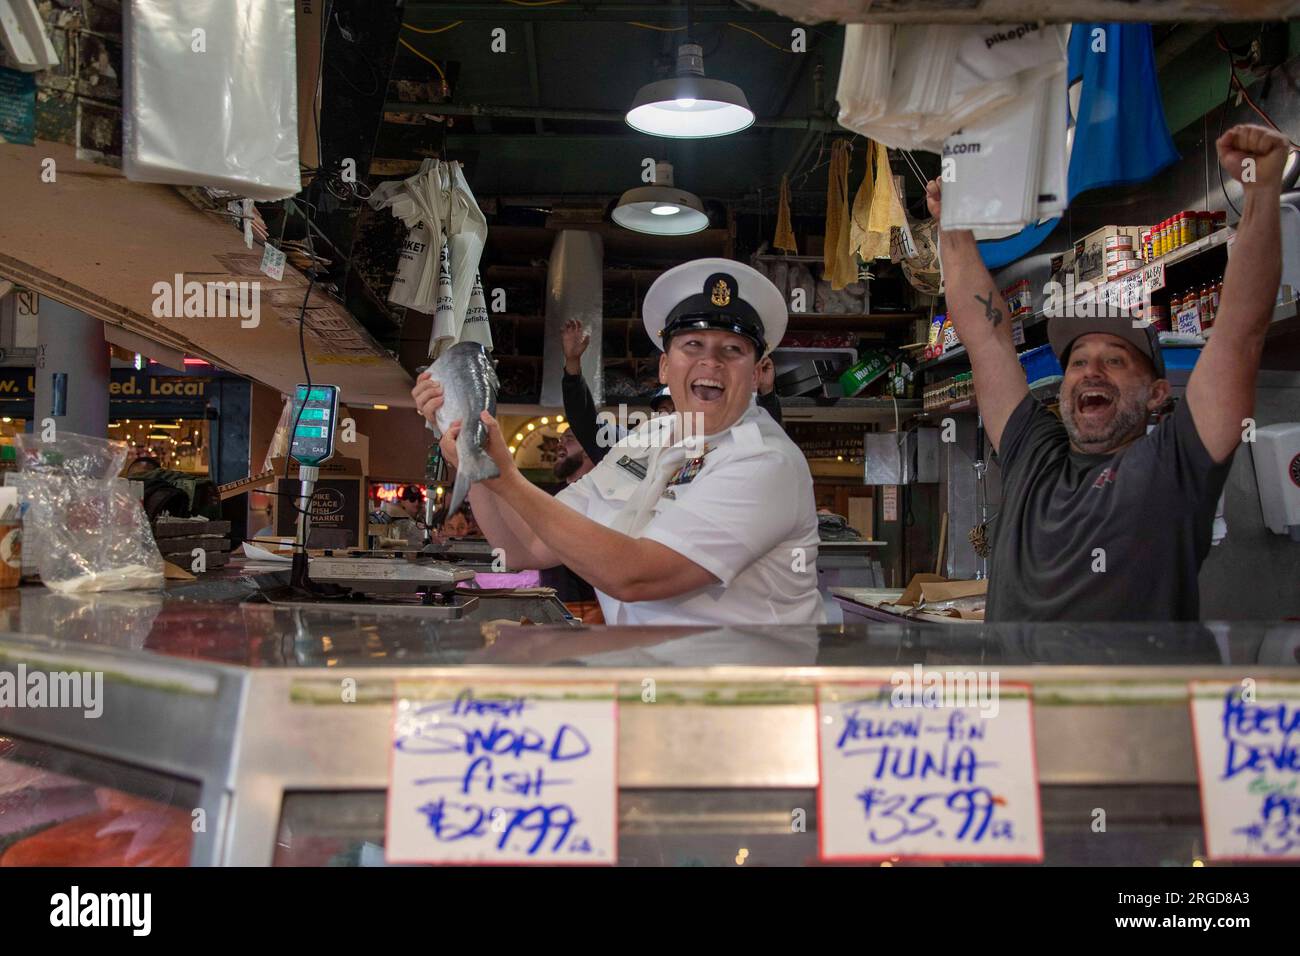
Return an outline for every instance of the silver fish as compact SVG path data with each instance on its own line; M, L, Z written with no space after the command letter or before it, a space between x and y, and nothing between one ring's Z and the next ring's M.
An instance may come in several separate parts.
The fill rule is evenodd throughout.
M462 428L456 442L459 464L446 514L451 515L460 507L468 493L471 483L499 476L500 470L484 450L487 439L487 430L481 419L481 411L486 410L495 417L499 382L492 362L482 343L466 341L456 344L447 349L427 370L427 377L443 386L444 402L435 415L440 434L445 434L454 422L462 421Z

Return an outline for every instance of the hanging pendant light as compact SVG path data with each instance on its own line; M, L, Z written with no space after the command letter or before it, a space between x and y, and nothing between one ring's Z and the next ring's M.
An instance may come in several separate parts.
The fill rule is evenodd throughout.
M653 184L627 190L621 197L611 216L614 222L630 230L648 234L672 236L692 234L704 230L710 223L699 197L673 185L673 166L666 162L658 162L656 166L655 180Z
M678 48L677 77L647 84L641 87L626 115L626 122L634 129L652 135L676 138L704 138L728 135L745 129L754 123L755 117L742 90L734 84L704 77L702 46L686 42Z

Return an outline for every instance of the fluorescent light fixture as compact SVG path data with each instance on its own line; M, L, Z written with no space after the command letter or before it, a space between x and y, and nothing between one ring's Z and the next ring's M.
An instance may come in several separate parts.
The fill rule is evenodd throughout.
M625 118L629 126L646 134L675 138L704 138L728 135L745 129L754 123L755 117L742 90L734 84L704 76L702 48L698 44L688 43L678 47L677 77L646 84L639 89Z
M647 234L670 236L696 233L708 227L709 219L698 196L673 186L673 168L668 162L656 163L656 176L653 184L628 190L621 197L611 216L615 223L630 230Z

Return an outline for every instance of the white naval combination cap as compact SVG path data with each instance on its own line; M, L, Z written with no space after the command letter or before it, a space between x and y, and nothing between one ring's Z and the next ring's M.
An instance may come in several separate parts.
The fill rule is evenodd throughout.
M649 287L643 305L643 322L651 340L663 350L673 335L691 329L732 331L754 342L760 357L768 354L779 345L788 323L786 304L781 293L771 281L748 265L726 258L705 258L691 261L667 270Z

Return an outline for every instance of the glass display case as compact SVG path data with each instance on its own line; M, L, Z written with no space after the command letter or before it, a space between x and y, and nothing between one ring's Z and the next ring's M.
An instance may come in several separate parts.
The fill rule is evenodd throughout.
M1300 624L946 626L906 624L788 628L591 628L440 624L354 610L308 611L240 603L169 601L145 614L138 603L105 596L62 606L24 606L0 638L0 675L30 672L101 674L103 688L75 706L0 706L0 865L382 865L395 681L427 678L465 683L599 681L617 687L618 864L622 865L797 865L818 863L817 687L827 683L888 682L902 667L996 669L1003 681L1030 685L1045 864L1186 865L1205 857L1188 696L1189 680L1300 680ZM1106 807L1109 826L1100 836L1089 824L1093 808ZM642 694L649 678L657 690L651 703Z

